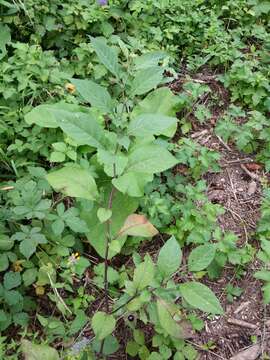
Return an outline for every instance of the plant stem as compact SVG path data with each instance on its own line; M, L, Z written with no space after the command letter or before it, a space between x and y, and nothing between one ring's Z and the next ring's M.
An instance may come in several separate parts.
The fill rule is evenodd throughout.
M111 221L109 218L106 222L106 230L107 234L106 235L105 253L105 257L104 278L104 283L105 303L105 308L107 313L109 313L109 306L108 285L108 261L109 247L111 239ZM108 206L107 208L111 210L112 206L113 197L116 190L113 186L112 189L110 193L108 202ZM100 349L99 354L99 356L101 356L103 351L104 345L104 340L102 340ZM114 169L114 174L115 172L115 164L113 165Z
M104 277L104 281L105 301L105 305L106 311L108 314L109 310L108 291L108 260L109 248L111 237L111 221L109 218L106 222L106 229L107 229L105 249L105 260ZM115 188L113 186L112 189L110 193L108 204L108 209L110 209L111 211L113 198L115 192Z

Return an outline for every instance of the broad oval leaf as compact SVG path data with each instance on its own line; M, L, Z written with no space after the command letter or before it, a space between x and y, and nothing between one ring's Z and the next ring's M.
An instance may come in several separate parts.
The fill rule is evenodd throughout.
M105 194L104 198L101 204L94 203L94 207L90 210L82 208L81 217L87 224L89 231L86 235L89 242L95 249L100 256L104 257L106 252L106 245L107 227L106 223L101 223L97 215L97 212L101 205L105 208L107 208L110 195L111 191L111 186L107 186L104 190ZM111 222L111 233L112 239L116 237L126 218L136 210L138 206L138 200L125 195L118 191L116 191L113 197L112 208L112 215L110 220ZM109 258L111 258L119 252L124 244L126 240L127 236L126 235L117 238L117 244L114 243L114 248L110 248L109 253Z
M161 60L167 57L169 55L165 52L161 51L155 51L151 52L148 52L142 55L135 58L134 59L134 63L135 67L137 70L141 69L145 69L150 67L157 66L160 61Z
M190 253L188 261L188 267L189 271L200 271L206 269L214 259L216 251L216 247L215 244L205 244L197 247Z
M153 175L151 174L140 173L134 172L127 172L121 176L112 180L113 185L121 192L125 194L127 194L132 197L140 197L144 195L144 191L145 185L153 180Z
M111 209L101 208L99 208L97 212L97 216L100 222L103 223L107 221L107 220L111 218L112 214L112 213Z
M145 137L151 135L157 135L173 136L177 128L177 122L178 122L177 118L173 117L166 116L161 114L153 114L149 113L147 114L142 114L137 117L132 119L128 127L128 134L138 137ZM168 135L168 130L170 133Z
M163 276L164 277L170 276L179 269L181 263L182 257L182 252L179 244L173 235L169 240L166 241L166 242L161 249L158 256L157 265L159 270Z
M134 286L137 291L141 291L142 290L151 284L153 280L155 272L155 266L150 256L146 255L143 262L138 265L135 270L133 280Z
M104 138L104 131L93 115L90 110L81 106L64 103L58 103L51 105L40 105L35 108L25 116L26 122L30 124L36 124L42 127L54 128L59 127L69 136L75 140L78 145L89 145L98 148L102 148L105 141Z
M4 234L0 234L0 251L9 250L14 246L14 240L13 240L8 236Z
M158 298L157 303L157 310L160 324L163 329L170 335L175 338L183 338L183 333L181 327L173 318L169 310L169 304L168 304L163 300Z
M35 124L41 126L41 127L54 128L58 127L62 119L66 118L70 113L74 114L83 113L84 108L78 105L69 104L67 103L62 102L54 104L46 104L40 105L31 110L30 112L25 115L25 121L29 124Z
M131 94L134 95L142 95L148 92L159 85L161 82L163 78L163 70L162 68L158 66L153 66L155 67L150 67L146 69L141 70L137 72L131 84Z
M47 179L51 186L57 191L61 192L67 196L76 197L92 200L96 199L98 194L97 187L94 179L92 175L85 169L75 166L68 166L59 170L53 171L46 176Z
M87 145L92 146L98 148L102 148L104 139L104 131L100 125L92 115L83 113L67 113L65 117L59 122L59 127L69 136L75 140L78 145Z
M75 86L78 92L86 102L90 103L92 106L97 108L105 113L109 113L111 112L113 108L113 104L112 99L110 95L107 90L103 87L90 80L86 79L73 79L72 77L71 81Z
M139 104L135 106L131 114L131 117L134 118L141 114L148 113L152 113L161 114L169 116L175 117L177 111L180 105L180 101L178 96L174 95L170 89L166 87L162 87L153 91L146 96L143 100L139 102Z
M99 311L94 314L94 315L92 319L92 327L97 339L102 340L112 333L115 327L116 321L113 316L104 312L100 311Z
M113 74L117 77L121 76L120 75L120 66L118 62L117 53L110 47L106 44L104 40L91 37L91 43L101 63Z
M123 226L120 230L117 236L129 235L132 236L151 237L157 234L158 234L158 230L150 223L144 215L134 214L130 214L125 221Z
M60 359L57 351L53 348L47 345L38 345L34 344L27 340L22 340L22 350L25 360L41 360L39 359L46 360L58 360Z
M180 291L182 296L188 304L192 306L208 313L215 314L224 314L223 310L219 301L213 292L205 285L198 282L187 282L180 285Z
M158 173L166 170L176 165L178 161L168 150L161 146L156 144L148 144L146 145L137 146L133 149L132 149L128 155L128 164L126 168L125 172L134 172L150 174Z

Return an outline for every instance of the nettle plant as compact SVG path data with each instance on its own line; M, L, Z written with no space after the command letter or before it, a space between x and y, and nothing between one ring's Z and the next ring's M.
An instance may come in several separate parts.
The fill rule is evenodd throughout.
M139 205L139 200L144 194L145 185L153 180L153 176L175 166L179 162L169 150L168 139L175 134L177 127L177 119L175 115L180 99L167 88L156 87L166 81L163 76L164 69L159 64L163 56L159 53L147 54L133 59L122 43L121 49L127 61L119 63L117 49L109 47L102 38L91 38L92 45L100 61L112 73L108 90L90 80L71 79L69 89L77 93L80 102L91 104L91 107L60 102L55 104L40 105L27 114L25 122L49 128L61 128L67 138L75 142L83 155L79 160L67 163L62 167L49 172L46 177L53 189L67 196L76 198L81 219L86 223L89 229L86 235L89 242L104 261L99 267L103 267L104 311L97 311L93 316L91 322L94 335L91 350L98 356L106 356L116 351L119 345L112 335L119 321L127 314L132 315L132 321L128 322L133 330L134 340L128 342L126 350L130 356L138 356L142 359L167 359L174 355L174 359L192 359L196 357L196 351L184 342L186 323L186 309L195 308L214 314L223 314L222 307L212 291L202 284L191 281L179 285L174 280L174 275L180 271L181 261L181 247L173 235L161 248L156 263L147 253L143 259L137 254L133 254L135 269L133 274L127 271L125 280L122 287L122 295L111 304L110 298L115 295L110 289L110 260L120 252L129 236L149 238L155 236L158 232L145 216L135 213ZM158 350L151 353L145 345L143 333L135 327L138 321L151 325L155 334L151 345ZM64 209L57 209L61 216Z

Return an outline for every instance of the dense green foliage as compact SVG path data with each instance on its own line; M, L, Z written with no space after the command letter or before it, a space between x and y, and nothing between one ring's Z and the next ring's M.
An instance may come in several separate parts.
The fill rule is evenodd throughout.
M217 224L217 218L225 209L207 200L204 173L219 171L219 154L199 144L188 135L192 127L190 113L198 125L207 124L216 106L224 109L215 126L215 133L226 142L230 141L239 150L252 155L270 171L270 144L268 116L270 109L269 57L270 39L268 32L270 4L260 0L195 1L185 0L111 0L104 6L93 0L26 0L9 2L0 0L0 219L0 332L0 358L15 360L23 353L31 360L38 354L45 360L72 359L86 360L109 356L119 350L118 326L124 326L129 336L128 342L121 345L130 357L153 360L166 359L196 359L198 351L185 340L184 328L188 321L197 332L203 328L199 311L221 315L223 310L215 294L199 280L204 277L219 278L226 263L235 266L240 277L246 265L255 258L255 249L250 243L238 248L236 234L222 231ZM265 181L265 193L262 205L262 216L257 230L261 248L257 256L263 266L254 276L263 281L264 303L270 303L270 244L269 224L270 194ZM192 80L192 75L205 70L210 74L218 74L217 78L229 93L229 104L222 103L206 83ZM154 256L140 252L140 246L159 233L164 243ZM165 85L179 77L184 81L176 94ZM241 289L227 285L228 302L241 294ZM91 329L90 341L79 342L82 329ZM186 265L182 264L182 249L190 249ZM11 325L19 331L13 340L7 335ZM151 327L151 338L146 340L142 324ZM185 168L185 172L174 171L179 165Z

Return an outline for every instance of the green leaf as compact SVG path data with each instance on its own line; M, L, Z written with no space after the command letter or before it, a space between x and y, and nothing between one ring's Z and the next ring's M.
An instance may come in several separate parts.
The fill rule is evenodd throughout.
M97 216L100 222L103 223L107 221L107 220L111 218L112 214L112 213L111 209L101 208L99 208L97 212Z
M153 175L151 174L140 173L132 172L128 172L117 178L112 180L113 185L120 191L124 194L127 194L132 197L140 197L144 195L144 191L145 185L153 180Z
M35 124L42 127L55 128L59 127L62 120L72 115L78 117L85 109L80 106L61 102L54 104L46 104L40 105L36 107L26 114L25 119L26 123L31 124ZM88 113L88 111L85 112Z
M92 175L87 170L80 167L74 166L69 166L63 168L59 170L54 171L48 174L46 178L55 191L63 192L66 196L77 197L92 200L96 199L98 194L96 184L94 179Z
M33 268L25 270L22 276L23 281L25 286L28 286L34 283L37 277L37 269Z
M106 337L106 338L104 341L103 352L102 350L103 355L108 356L114 353L119 349L119 345L118 341L114 336L110 335ZM94 351L97 353L100 351L101 347L101 341L99 341L96 339L94 339L93 342L92 346ZM82 358L81 360L83 360ZM85 360L87 360L86 358Z
M8 271L10 272L5 273L4 278L4 285L5 289L9 290L17 287L21 285L21 277L20 273L16 272Z
M131 84L131 94L134 95L142 95L148 92L160 84L163 78L163 70L162 68L158 66L154 66L149 68L138 71L135 76Z
M146 96L143 100L139 102L139 104L135 106L131 114L131 117L134 118L142 114L150 113L151 114L153 113L160 114L172 117L175 117L177 110L178 112L180 102L179 97L173 94L173 93L169 88L165 87L161 87L153 91Z
M6 253L2 253L4 254L0 254L0 272L5 271L9 266L9 261L8 257Z
M142 114L132 119L129 125L127 130L129 135L132 135L138 137L145 137L151 135L164 135L173 136L177 128L177 122L178 122L177 118L163 115L161 114L150 113L146 114Z
M120 75L120 67L118 63L117 53L110 47L101 39L99 39L91 37L91 43L101 63L113 74L117 77L121 76Z
M172 316L169 310L169 304L167 304L164 300L160 299L158 299L157 304L157 308L159 321L162 328L171 336L177 338L182 338L182 329L172 317Z
M77 145L87 145L98 148L102 148L104 139L104 131L100 125L97 121L92 115L83 113L78 113L74 114L70 112L65 115L58 124L65 133L69 136L76 141Z
M8 26L6 25L0 24L0 61L5 56L7 52L6 50L6 46L11 40L10 30Z
M100 256L104 257L106 248L105 243L106 245L107 228L106 223L101 223L97 215L97 212L100 207L100 204L94 204L93 208L89 210L87 208L82 210L81 217L87 224L89 231L86 235L90 243L98 253ZM137 209L138 205L138 200L133 198L128 197L128 196L116 191L113 197L112 207L111 226L111 232L112 238L115 238L128 215L132 213ZM103 208L107 208L111 191L111 186L107 186L104 190L105 193L103 203L102 201ZM126 236L122 236L117 239L119 243L120 251L126 240ZM113 257L117 252L110 248L109 254L109 258Z
M23 298L21 294L18 291L12 290L8 291L5 291L4 294L5 301L8 305L12 306L17 305L21 305L23 302Z
M58 360L60 359L58 354L56 350L46 345L36 345L27 340L22 340L22 351L25 358L25 360L41 360L39 359L46 360Z
M159 270L163 276L163 277L167 277L170 276L179 269L181 263L182 257L182 252L179 244L176 240L174 236L173 236L168 240L166 242L161 249L158 256L157 265Z
M147 255L142 263L139 264L136 268L134 272L134 275L133 280L134 286L137 291L141 291L142 290L151 284L153 280L155 272L155 266L150 256L148 255Z
M141 69L145 69L150 67L157 66L160 60L165 59L167 55L166 52L160 51L154 51L152 52L148 52L142 55L135 58L134 59L134 63L135 67L137 70Z
M13 319L14 323L23 327L26 327L29 321L29 315L27 313L23 312L21 312L13 314Z
M51 226L53 231L55 235L59 235L64 231L65 225L64 221L60 219L57 219L57 220L53 222Z
M134 341L128 341L126 348L126 353L132 357L135 357L137 355L140 348L140 345L138 344Z
M19 248L21 253L22 254L28 259L35 253L36 249L38 243L33 239L32 238L28 238L20 242Z
M120 191L128 194L131 196L142 196L144 193L144 188L148 181L152 181L154 173L158 173L166 170L176 165L178 161L172 156L168 150L161 146L156 144L139 144L131 149L128 154L128 162L124 174L115 179L112 180L113 185Z
M263 269L265 270L261 270L254 273L254 277L257 279L262 280L268 282L270 282L270 271Z
M168 169L172 167L178 163L177 159L173 156L171 154L168 150L161 146L156 144L148 144L146 145L136 146L129 152L128 157L128 164L126 168L125 172L134 172L150 174L159 173Z
M133 333L133 337L137 344L142 345L146 344L145 343L145 339L143 331L138 329L134 329Z
M128 235L132 236L151 237L156 236L154 235L158 234L158 230L150 223L144 215L134 214L130 214L125 221L123 226L120 230L118 236Z
M111 96L105 88L97 84L90 80L87 80L71 79L71 82L75 85L76 89L85 101L89 103L94 107L98 108L100 110L105 113L109 113L112 112L113 108L113 104Z
M69 335L73 335L77 333L80 329L82 329L85 324L87 323L88 319L88 318L85 314L83 310L79 309L80 310L77 310L75 319L74 319L70 325L69 330Z
M222 314L224 313L219 301L214 294L208 287L203 284L196 282L188 282L180 285L180 290L181 294L187 303L194 307L211 314Z
M65 161L65 157L66 157L64 153L59 152L55 151L53 151L50 156L50 162L61 162Z
M190 253L188 261L188 268L190 272L200 271L206 269L214 259L216 251L216 246L213 244L205 244L197 247Z
M0 234L0 251L10 250L14 245L14 240L13 240L8 236L4 234Z
M104 171L108 176L113 177L118 176L122 174L128 162L128 160L127 156L121 153L119 154L113 154L103 149L99 149L97 154L97 158L98 162L102 165L104 165Z
M104 312L99 311L94 314L94 315L92 319L92 327L97 339L99 340L103 340L104 339L113 332L114 329L116 324L116 321L113 316Z

